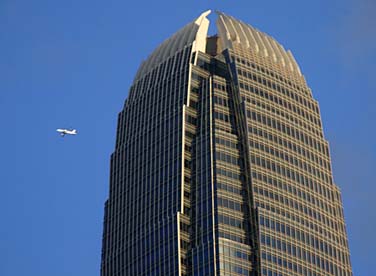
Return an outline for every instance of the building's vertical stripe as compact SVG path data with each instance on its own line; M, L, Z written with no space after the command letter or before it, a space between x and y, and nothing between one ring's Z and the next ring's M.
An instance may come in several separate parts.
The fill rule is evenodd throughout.
M217 275L216 270L216 241L215 236L216 238L215 225L215 209L214 198L215 194L214 185L214 162L213 157L214 153L213 140L214 135L213 130L213 112L212 99L213 95L212 84L212 76L210 76L209 79L209 137L210 149L211 155L210 153L211 162L210 160L211 172L211 189L212 217L212 224L213 230L212 228L213 242L213 261L214 275Z

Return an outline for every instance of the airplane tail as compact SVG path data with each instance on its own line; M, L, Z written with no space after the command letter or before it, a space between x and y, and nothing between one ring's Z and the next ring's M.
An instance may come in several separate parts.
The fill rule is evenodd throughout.
M77 130L75 129L73 129L72 132L73 134L77 134Z

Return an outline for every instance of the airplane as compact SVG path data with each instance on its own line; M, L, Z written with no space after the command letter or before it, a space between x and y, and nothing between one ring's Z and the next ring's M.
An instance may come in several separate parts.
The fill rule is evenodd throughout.
M66 134L71 135L75 135L77 134L77 130L75 129L58 129L55 131L59 132L62 137L64 137Z

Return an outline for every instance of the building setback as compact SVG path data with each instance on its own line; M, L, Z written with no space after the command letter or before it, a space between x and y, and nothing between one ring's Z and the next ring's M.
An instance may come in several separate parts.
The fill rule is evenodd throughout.
M207 37L209 10L167 39L141 64L119 116L115 150L111 157L110 188L105 207L101 271L101 276L146 275L259 275L275 276L306 275L333 275L348 276L352 275L340 190L333 181L328 142L324 139L318 103L314 98L292 54L271 37L232 17L218 11L217 36Z

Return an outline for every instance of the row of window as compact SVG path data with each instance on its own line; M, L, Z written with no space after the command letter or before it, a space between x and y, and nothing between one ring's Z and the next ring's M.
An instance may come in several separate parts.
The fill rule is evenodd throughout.
M177 128L173 131L165 132L157 140L152 138L158 134L150 133L143 136L145 137L136 137L139 139L133 139L127 143L122 145L124 146L120 149L117 149L117 152L124 153L123 158L126 154L126 159L122 160L123 165L126 164L129 166L140 166L139 162L146 163L150 163L150 160L158 158L163 152L163 156L169 155L168 161L169 160L175 157L180 156L179 153L181 150L180 145L182 136L181 133L181 128ZM158 131L162 131L162 128L158 128ZM133 162L134 159L138 162ZM126 162L123 160L129 160ZM167 149L171 149L168 151ZM128 161L131 160L132 162Z
M256 95L265 100L269 100L271 102L287 109L296 114L300 117L302 117L306 119L312 123L318 126L322 126L318 115L320 113L314 113L314 115L313 115L306 111L302 108L286 100L281 97L277 96L272 93L265 91L259 88L243 82L239 81L239 86L240 88L252 93Z
M240 250L236 247L229 246L227 245L219 244L219 254L222 254L227 257L237 258L249 261L251 260L251 255L249 254L245 251Z
M264 138L270 141L285 147L298 153L304 156L306 156L302 154L310 154L310 157L312 157L311 153L308 151L304 150L304 147L303 147L283 138L266 131L262 129L259 129L254 127L250 127L248 132L255 134L260 137ZM327 183L332 184L332 177L327 174L321 174L320 177L323 181ZM314 160L313 158L310 160Z
M186 85L188 76L188 69L184 69L179 71L175 71L167 77L162 81L155 81L155 74L159 72L154 70L144 78L143 78L132 85L127 99L125 105L125 109L132 106L137 108L144 107L148 107L151 109L157 107L151 105L157 103L160 99L167 96L172 99L185 94L186 93L176 93L174 94L170 91L177 90L180 92L185 92Z
M259 83L263 85L264 86L279 92L286 96L303 105L308 108L314 112L318 112L316 105L311 102L310 99L306 99L306 97L302 97L299 95L293 92L284 86L269 80L257 74L252 73L244 70L238 69L238 74L244 77Z
M319 268L322 270L332 274L338 275L339 267L331 261L326 258L324 258L296 245L283 241L282 241L277 238L261 234L261 244L266 245L269 247L280 250L284 254L288 254L302 261L306 262ZM344 264L346 262L341 262Z
M265 276L286 276L281 273L276 271L270 270L272 269L263 268L262 271L262 275Z
M217 95L216 94L213 98L214 103L220 106L228 107L232 109L233 108L232 103L233 102L228 99L229 98L224 98Z
M149 83L149 86L144 87L143 91L146 91L148 87L155 85L155 83L159 83L163 80L167 78L176 72L178 72L185 69L185 65L188 65L191 51L191 47L186 47L169 58L161 63L157 66L153 68L139 79L137 82L143 81L145 83Z
M156 139L161 139L160 133L156 134L154 131L161 129L159 128L174 130L180 126L181 126L181 117L178 111L169 116L162 119L160 115L153 116L149 116L152 118L145 118L141 121L142 117L138 116L135 112L131 112L135 115L128 118L122 123L123 125L118 131L118 146L123 143L125 143L133 140L137 140L149 134L154 135ZM142 128L138 127L142 124Z
M135 81L132 86L129 93L128 100L132 100L138 97L143 93L139 92L147 91L152 87L161 83L162 81L170 78L177 73L179 74L183 71L188 71L188 66L181 66L184 65L188 65L189 57L191 51L189 46L181 51L172 56L155 67L146 72Z
M321 276L322 274L305 267L295 262L290 261L280 257L281 256L276 256L266 252L262 251L261 255L262 259L269 262L284 268L295 272L301 275L310 276ZM263 275L271 276L278 275L282 275L282 274L275 272L273 272L265 268L263 270ZM339 274L334 274L337 275L341 275Z
M183 70L181 71L177 71L162 81L158 82L148 76L131 87L130 97L128 97L127 102L125 107L129 107L132 106L138 108L143 107L147 107L156 109L157 106L152 107L152 103L156 103L162 98L166 98L173 99L179 96L184 95L186 85L188 76L188 70ZM171 92L174 88L181 93L172 94Z
M287 135L293 138L301 141L312 148L320 152L328 155L328 152L326 150L326 146L315 138L302 132L302 131L294 127L288 125L276 119L266 115L258 113L253 111L247 110L247 117L264 125L274 129Z
M241 174L226 170L220 168L216 168L216 172L218 175L222 175L233 179L239 180L243 180L244 178Z
M164 153L166 154L160 153L155 156L147 160L143 159L149 156L145 153L144 158L138 158L134 157L134 162L130 162L129 166L124 166L123 169L124 169L123 174L119 174L119 178L130 181L138 181L143 178L152 178L157 177L161 183L167 180L175 175L179 174L181 170L181 161L177 157L178 150L176 154L170 153L171 154ZM140 173L142 168L142 174ZM138 172L141 175L137 175ZM149 155L153 156L152 154Z
M308 173L309 177L293 169L288 166L283 165L273 161L273 160L266 159L252 154L251 157L251 163L273 172L280 175L280 176L288 178L292 181L299 183L302 185L309 187L308 183L315 182L311 176L313 175L309 174ZM325 197L329 198L330 192L328 189L322 186L322 195Z
M303 217L298 215L294 212L291 212L285 208L281 207L277 205L273 206L269 200L264 198L257 198L255 204L257 208L265 209L266 210L291 220L295 222L313 230L325 236L330 240L331 239L339 244L343 245L343 246L347 247L347 242L345 238L333 234L334 232L326 229L320 226L316 223L313 223L313 219L307 219ZM264 202L260 200L266 200Z
M179 272L177 264L167 261L161 263L157 266L147 267L142 264L138 267L134 266L119 266L120 261L116 261L121 257L114 255L111 261L102 262L101 267L101 275L105 276L122 275L130 275L149 276L170 275L168 274L174 275L178 275ZM146 268L146 271L139 268L141 267Z
M171 117L180 117L181 110L178 108L174 108L174 103L170 103L171 98L161 98L157 104L163 106L164 110L152 110L156 107L147 109L145 109L149 111L139 110L128 110L127 121L123 126L129 131L130 124L134 124L135 129L138 132L143 131L141 132L146 132L155 127L161 124L166 124L166 121L171 121ZM128 133L128 135L132 135L134 133ZM181 124L180 120L176 123ZM144 127L139 128L140 124ZM136 106L139 108L139 105Z
M310 217L315 220L315 224L318 221L328 226L336 231L338 231L338 227L336 223L330 218L327 216L322 214L314 209L303 204L297 201L281 195L277 193L258 187L254 186L254 192L258 194L273 200L274 202L278 202L282 204L286 207L289 207L298 211L302 214L306 214L305 215Z
M215 82L214 81L213 86L214 88L219 90L226 91L226 86Z
M337 259L337 255L342 262L345 258L342 254L342 252L333 247L331 244L319 239L313 235L304 231L298 229L292 226L287 225L284 223L260 216L259 224L263 226L277 232L297 240L298 241L318 250L331 257ZM276 247L280 250L280 245Z
M237 149L239 150L240 148L240 144L230 141L226 139L221 139L223 138L216 137L215 139L215 143L223 145L230 148Z
M216 107L213 113L213 119L215 119L215 129L217 130L221 130L228 133L235 134L237 133L237 130L234 116L233 116L228 108L233 109L232 103L230 99L228 99L228 91L224 91L224 98L223 98L218 95L213 96L213 100L216 105ZM223 111L223 107L227 112L231 113L230 114L224 113ZM222 107L222 110L218 110L218 107Z
M220 238L224 238L229 240L244 244L249 244L249 238L247 239L245 235L241 235L240 233L235 233L230 231L228 232L219 231L218 229L218 235Z
M278 74L273 70L274 71L269 71L269 70L252 62L249 61L242 58L237 57L236 60L237 62L249 67L263 74L265 74L274 78L279 81L284 83L287 84L293 88L297 89L299 91L303 91L305 94L310 95L309 92L304 89L299 87L299 86L287 79ZM234 59L235 61L235 56L231 56L233 61Z
M321 127L313 125L311 122L306 122L302 120L301 116L297 116L291 112L286 112L281 109L283 108L275 107L274 105L263 103L267 101L264 99L261 100L257 97L247 97L243 96L242 101L250 103L253 105L252 108L255 106L272 113L275 115L280 116L284 118L293 124L295 124L320 137L323 137L323 135Z
M214 120L215 119L218 119L226 122L230 122L233 126L235 124L234 117L231 115L220 112L215 111L213 115Z
M314 162L318 163L321 157L319 155L303 146L291 141L284 138L271 133L271 132L264 129L256 128L257 127L253 127L248 129L250 133L256 134L260 137L264 138L276 144L284 147L289 150L293 151L298 154ZM327 158L327 156L324 157Z
M131 232L133 236L126 236L126 241L123 235L122 239L115 233L111 233L110 238L116 238L115 240L124 248L115 247L109 248L107 252L111 251L112 249L118 253L115 254L108 254L108 257L103 257L104 264L108 273L107 275L112 275L117 273L114 271L127 270L126 275L133 275L140 267L145 268L146 266L149 270L156 266L160 269L167 269L169 262L176 259L177 255L177 242L176 244L177 236L176 231L173 231L174 227L174 223L173 222L161 228L161 225L154 225L155 229L146 234L145 240L142 233L137 233ZM171 228L168 234L165 234L158 239L158 235L161 231L165 232L166 227ZM153 240L147 240L147 238L151 238L157 235L157 239Z
M229 134L236 135L237 133L237 129L235 125L235 121L233 116L228 115L218 112L214 112L214 116L218 117L217 118L217 120L215 122L215 130L219 130Z
M285 87L285 85L280 85L277 83L264 78L264 77L258 74L253 73L242 70L238 67L238 74L258 82L263 85L273 89L298 102L303 105L304 105L314 111L318 110L317 109L317 106L312 103L304 97L292 91ZM296 85L290 81L285 79L281 77L277 77L277 73L269 72L274 75L275 74L278 80L283 82L299 90L299 86ZM310 93L306 93L307 96L310 97ZM255 69L255 67L251 68ZM301 89L304 91L306 90Z
M281 151L266 144L260 143L257 141L250 140L250 147L258 149L264 152L266 152L270 154L288 162L291 164L296 166L304 170L308 171L312 171L313 170L308 168L312 165L310 165L303 161L290 154L285 151ZM318 156L313 154L311 159L314 159L314 163L330 171L331 169L330 162L329 162Z
M219 214L218 217L218 223L220 223L232 226L233 227L241 229L246 229L246 226L243 220L241 220L231 217L229 217L225 215Z
M253 171L252 174L252 179L261 181L264 183L270 185L271 190L278 191L274 188L278 188L287 192L294 196L301 198L304 202L308 202L314 205L319 207L323 210L334 216L336 216L335 208L331 206L325 201L311 194L306 190L300 189L300 188L290 184L282 181L268 174L264 174ZM314 189L317 193L319 188L323 187L319 184L317 188L315 185L315 189L311 188L312 192Z
M143 136L151 130L160 127L174 129L170 126L177 126L181 125L181 118L179 110L175 110L173 106L181 106L180 104L183 100L183 95L176 92L177 96L174 96L158 98L158 101L153 103L151 108L142 109L142 103L145 103L146 99L134 105L124 108L119 124L122 126L118 129L119 135L119 139L120 137L123 143L133 138L138 139L141 134ZM152 91L157 94L158 91ZM142 124L142 128L138 127Z
M235 194L239 195L243 195L242 189L232 186L234 185L229 185L221 183L216 183L216 188L222 190Z
M264 150L259 149L256 153L264 156L278 162L278 161L285 165L292 165L291 168L304 171L309 175L311 176L315 176L320 179L325 180L330 177L329 175L311 165L306 162L302 161L291 155L273 148L274 147L265 146L261 144L263 146ZM265 155L265 151L266 152L270 153L270 156ZM270 167L267 163L268 168Z
M241 158L230 155L223 152L217 151L215 153L215 157L217 161L219 160L233 165L240 166L240 168L243 168L244 166L243 161Z
M223 207L234 210L240 212L244 212L244 208L243 204L240 203L229 199L218 197L217 198L217 205Z
M220 269L221 273L223 270L224 274L223 275L227 275L226 272L231 273L236 273L242 275L252 275L250 270L244 267L242 267L233 263L220 260ZM222 275L222 273L220 274Z

